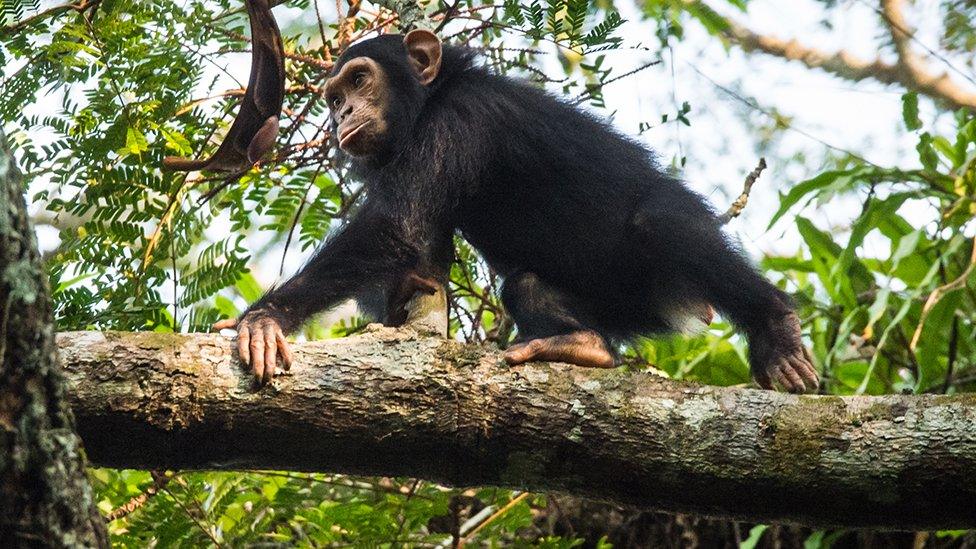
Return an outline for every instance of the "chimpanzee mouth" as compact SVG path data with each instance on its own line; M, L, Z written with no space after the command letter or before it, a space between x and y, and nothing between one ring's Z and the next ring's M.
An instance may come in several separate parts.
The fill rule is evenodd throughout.
M339 134L339 144L340 148L344 148L353 137L358 134L361 129L368 125L371 121L368 120L346 131L341 131Z

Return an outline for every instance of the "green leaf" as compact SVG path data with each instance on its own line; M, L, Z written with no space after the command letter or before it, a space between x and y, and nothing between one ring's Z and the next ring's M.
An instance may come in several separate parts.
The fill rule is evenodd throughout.
M182 133L164 128L160 127L159 130L165 139L167 148L173 150L176 155L181 156L189 156L193 154L193 149L190 142Z
M832 276L833 267L839 259L842 249L828 234L816 228L810 220L798 216L796 223L802 237L810 249L813 264L818 277L833 301L852 307L856 305L856 295L851 285L851 280L847 277L836 277Z
M872 198L866 212L857 219L853 225L847 245L831 272L832 277L843 276L854 276L855 272L850 272L851 266L858 262L856 258L856 250L863 242L869 232L879 227L882 220L886 219L895 214L905 201L914 196L913 192L906 193L895 193L883 199ZM856 271L861 287L855 288L858 292L866 290L871 281L870 275L860 266Z
M953 145L945 137L939 136L935 136L932 141L933 148L939 152L945 158L950 161L951 166L960 166L963 162L965 158L964 155L960 156Z
M727 20L708 5L701 3L689 2L684 4L685 10L701 23L709 34L716 35L721 35L730 28Z
M772 218L767 226L767 230L771 229L780 218L792 207L806 196L835 182L842 178L850 178L852 171L848 170L839 170L837 171L828 171L820 174L812 178L799 183L791 188L786 195L781 195L779 208Z
M810 535L804 542L804 549L821 549L825 533L825 530L814 530Z
M739 549L753 549L756 547L762 536L768 527L768 525L757 525L750 529L749 535L746 540L742 541L739 545Z
M149 144L145 135L136 128L129 126L127 130L125 147L130 154L139 155L148 150Z
M250 273L245 273L240 276L235 285L236 289L240 292L241 296L249 303L256 301L261 297L263 291L252 274Z
M919 137L919 141L916 147L920 161L926 170L935 171L938 164L938 157L934 148L932 137L928 132L924 132Z
M918 381L919 391L927 391L944 383L948 359L947 349L954 319L963 305L964 295L960 292L952 292L947 294L932 308L921 333L915 355L919 364ZM957 326L957 330L961 331L966 328ZM957 333L957 346L959 337Z
M902 114L903 120L908 130L913 131L920 129L922 127L922 123L919 117L918 100L918 93L913 91L902 95Z

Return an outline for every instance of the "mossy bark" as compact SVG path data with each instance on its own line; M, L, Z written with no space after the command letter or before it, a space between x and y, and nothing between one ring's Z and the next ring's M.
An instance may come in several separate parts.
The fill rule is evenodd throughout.
M221 336L82 332L58 336L80 432L93 462L114 467L197 469L282 469L425 478L453 485L496 485L538 491L556 491L650 508L758 521L787 521L811 525L923 529L976 527L976 395L855 397L800 396L747 389L699 386L664 380L649 374L535 363L507 368L495 350L419 335L414 331L383 328L349 338L295 345L296 365L271 386L258 390L233 356L233 340Z
M85 472L80 442L74 431L71 411L64 399L64 388L56 351L47 278L38 254L33 231L27 216L23 187L3 138L0 133L0 547L42 546L47 547L108 547L104 522L97 512Z

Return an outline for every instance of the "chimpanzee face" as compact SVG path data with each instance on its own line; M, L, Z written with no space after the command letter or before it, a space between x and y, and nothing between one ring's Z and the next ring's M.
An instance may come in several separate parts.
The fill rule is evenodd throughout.
M339 72L327 82L325 90L340 149L354 157L363 157L371 155L382 148L388 136L388 127L390 100L390 86L386 75L379 63L368 57L357 57L344 64Z
M337 71L326 83L325 90L335 133L340 149L355 158L375 158L394 148L397 140L405 139L410 126L410 117L415 114L424 100L414 101L421 89L432 83L439 73L442 49L439 39L431 31L415 30L404 36L401 43L398 37L386 36L354 45L340 58Z

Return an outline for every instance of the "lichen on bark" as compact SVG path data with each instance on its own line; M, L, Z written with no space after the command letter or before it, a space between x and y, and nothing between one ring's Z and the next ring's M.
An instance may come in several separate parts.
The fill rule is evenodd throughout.
M293 368L268 387L256 388L236 358L233 340L214 334L179 334L162 341L153 333L63 333L58 336L81 434L94 463L115 467L157 469L278 469L424 478L451 485L496 486L547 492L562 492L649 508L749 520L795 522L809 525L930 529L975 527L976 519L976 403L971 396L900 395L848 397L787 394L749 389L703 386L667 380L642 372L580 368L562 364L532 363L509 367L497 349L426 336L412 330L375 328L353 337L295 344Z

